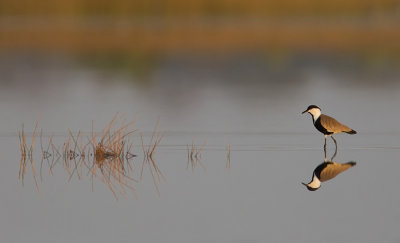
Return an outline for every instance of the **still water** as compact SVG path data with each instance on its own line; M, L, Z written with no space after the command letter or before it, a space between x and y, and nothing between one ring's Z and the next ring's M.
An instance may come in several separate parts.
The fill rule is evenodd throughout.
M2 197L0 205L0 231L3 242L361 242L400 242L400 196L398 192L400 147L399 136L400 75L395 68L385 68L360 64L357 60L341 59L328 60L318 57L287 61L282 64L273 64L266 58L256 55L246 55L238 57L201 57L169 56L160 61L145 75L138 75L129 71L99 68L69 57L24 55L11 57L4 54L0 59L1 85L0 96L2 115L0 133L1 152L0 189ZM17 131L24 122L26 132L33 131L36 118L40 116L39 126L47 136L51 134L55 135L55 143L62 144L68 134L68 130L89 132L93 121L96 130L101 130L117 112L124 113L128 120L136 118L133 152L138 155L132 162L139 167L143 159L139 131L148 142L156 122L160 118L159 128L166 133L155 151L153 159L167 179L159 185L159 196L148 171L144 171L143 180L135 185L137 194L129 193L117 201L108 188L98 180L91 181L89 176L71 180L62 166L55 166L53 176L46 172L39 184L41 195L37 195L31 173L28 169L24 188L18 180L19 151ZM357 131L357 135L340 134L336 136L339 148L334 161L340 163L354 161L358 164L325 183L316 192L309 191L301 184L310 182L314 168L324 161L323 136L316 131L309 116L299 114L310 104L320 105L323 113L331 115ZM187 146L193 144L198 148L205 144L195 168L188 167ZM334 143L328 139L328 156L333 156Z

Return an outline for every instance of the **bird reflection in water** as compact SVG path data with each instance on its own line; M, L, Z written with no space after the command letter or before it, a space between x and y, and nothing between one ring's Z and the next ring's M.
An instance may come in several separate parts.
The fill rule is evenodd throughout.
M330 160L327 160L326 156L325 156L324 162L320 164L314 169L312 179L309 183L301 183L306 186L308 190L313 191L317 190L321 187L321 183L330 180L334 178L341 173L352 167L356 165L356 162L352 161L345 163L336 162L332 161L335 156L336 156L336 152Z

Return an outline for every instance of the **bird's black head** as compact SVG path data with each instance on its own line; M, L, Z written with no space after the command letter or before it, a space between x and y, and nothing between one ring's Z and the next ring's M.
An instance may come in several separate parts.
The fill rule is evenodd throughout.
M320 110L321 110L318 106L314 105L309 105L307 109L301 113L303 114L314 108L316 108Z

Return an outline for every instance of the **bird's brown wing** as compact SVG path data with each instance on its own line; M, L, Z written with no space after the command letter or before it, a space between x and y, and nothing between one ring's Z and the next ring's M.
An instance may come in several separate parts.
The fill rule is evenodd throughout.
M320 181L323 182L332 179L338 175L339 174L350 168L356 164L355 162L341 163L331 162L333 163L329 163L320 173Z
M321 114L320 119L321 124L328 132L332 133L349 132L353 130L351 129L345 125L342 124L335 119L329 116Z

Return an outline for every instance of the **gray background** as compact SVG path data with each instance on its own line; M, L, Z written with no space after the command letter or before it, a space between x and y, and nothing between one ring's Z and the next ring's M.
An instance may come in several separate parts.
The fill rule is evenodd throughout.
M85 65L70 56L3 55L0 58L1 87L0 92L1 127L0 214L0 233L2 242L360 242L400 242L400 236L399 155L399 75L397 66L373 67L345 57L329 59L322 57L300 58L277 68L258 55L249 55L233 57L215 57L167 56L149 75L149 82L140 82L140 78L127 72L100 69ZM62 166L56 166L54 176L46 173L40 185L41 196L37 195L29 169L24 188L18 181L19 152L16 131L24 122L26 131L32 131L37 117L41 114L40 128L47 134L57 134L56 142L60 145L68 134L68 129L89 131L93 119L98 130L108 123L116 112L125 112L127 119L137 117L136 127L148 140L156 120L160 117L160 128L167 133L157 150L154 159L168 180L160 186L161 195L157 195L150 174L146 171L143 181L136 185L137 199L131 193L117 202L110 191L97 179L92 193L90 178L68 180L68 175ZM334 161L343 162L356 161L357 165L331 181L324 183L318 191L310 192L300 184L311 179L313 169L323 161L323 136L313 128L310 116L299 114L311 103L321 107L322 111L358 131L357 135L336 135L340 150ZM205 140L208 144L202 154L202 161L208 171L196 167L194 172L186 169L186 145L194 142L199 147ZM133 136L136 146L134 150L139 156L134 162L140 166L142 157L138 133ZM226 156L225 145L231 144L231 171L225 170ZM329 140L328 151L332 155L334 144ZM40 159L40 150L35 151L35 163Z

